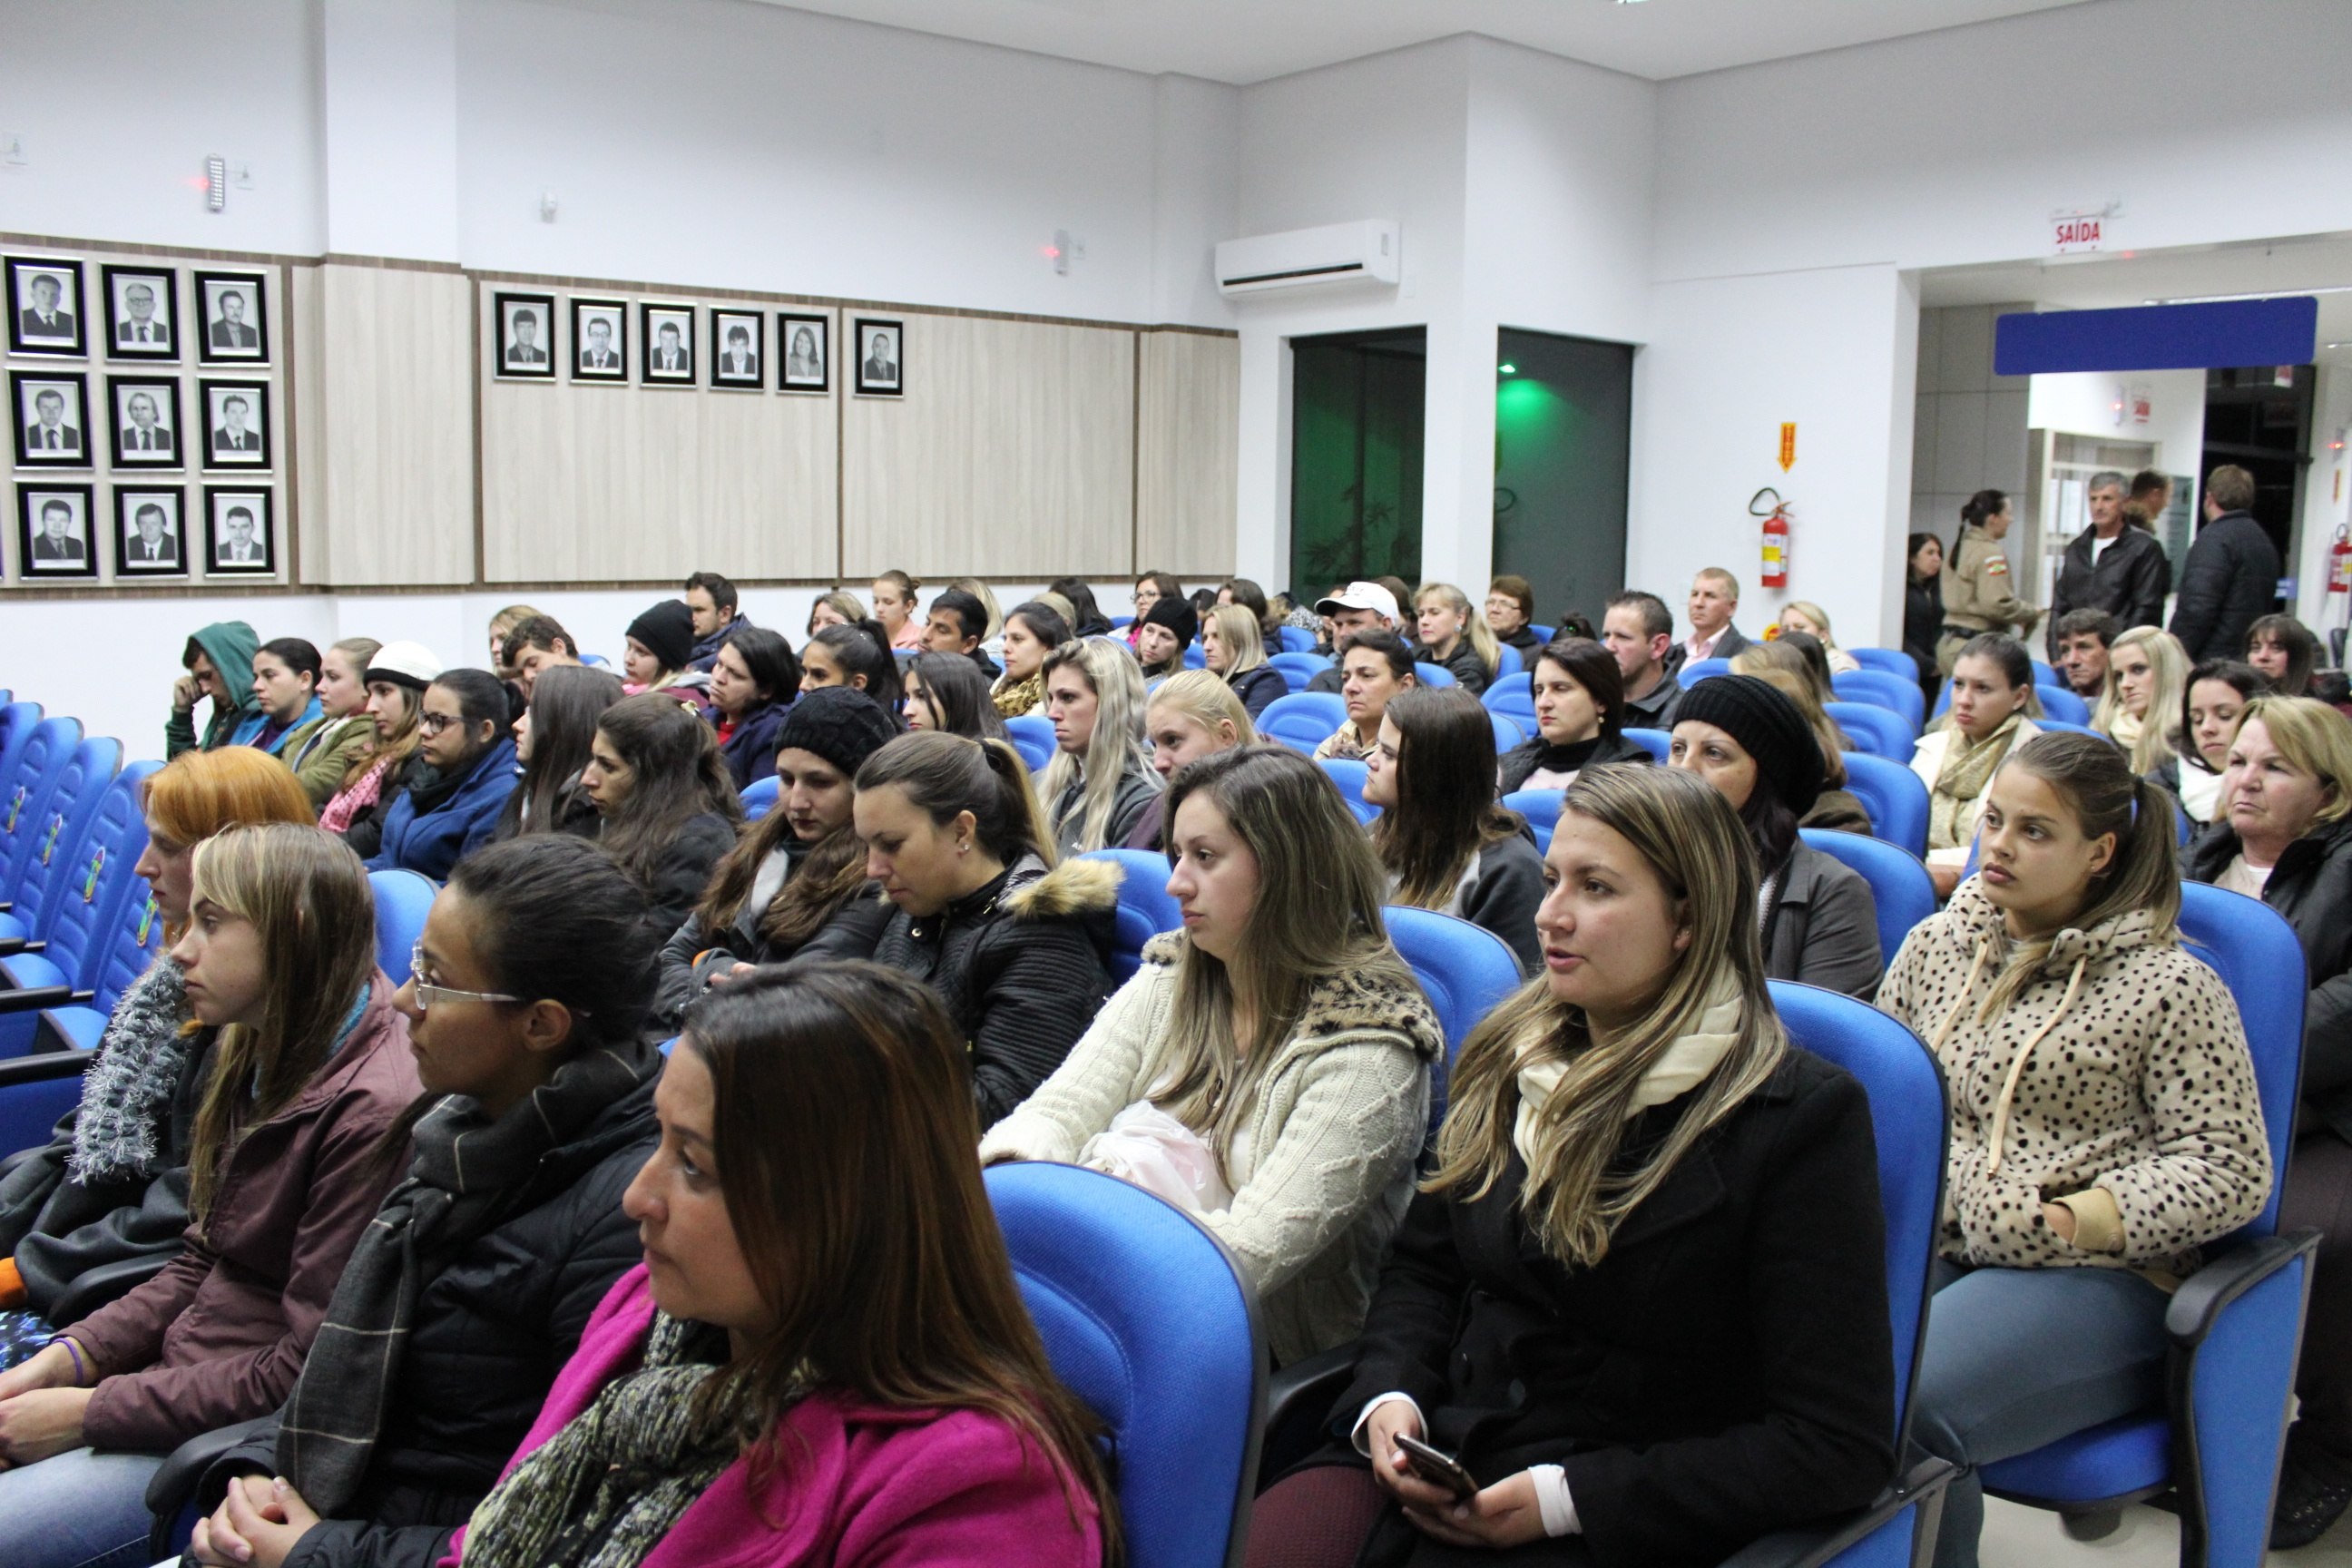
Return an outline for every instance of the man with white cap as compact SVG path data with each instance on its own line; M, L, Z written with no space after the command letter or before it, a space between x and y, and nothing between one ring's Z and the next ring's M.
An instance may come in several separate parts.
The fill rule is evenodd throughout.
M1400 611L1394 595L1378 582L1354 581L1337 593L1317 602L1316 612L1330 621L1332 644L1337 648L1349 635L1369 630L1397 631ZM1341 689L1343 671L1336 665L1313 676L1306 689L1310 691L1339 693Z

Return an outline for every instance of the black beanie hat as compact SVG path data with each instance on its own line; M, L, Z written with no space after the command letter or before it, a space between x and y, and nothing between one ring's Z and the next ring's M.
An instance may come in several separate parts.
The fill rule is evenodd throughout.
M1711 724L1730 735L1757 763L1760 780L1768 784L1793 814L1801 817L1814 806L1825 783L1825 767L1816 735L1790 699L1765 681L1751 676L1726 675L1706 679L1685 689L1675 710L1675 723L1692 721Z
M777 735L775 750L796 749L812 752L853 779L866 760L898 734L896 726L882 706L860 689L830 686L803 692L793 701Z
M1181 644L1188 646L1198 638L1198 616L1189 601L1179 595L1162 595L1145 614L1142 624L1164 626L1175 633Z
M694 641L692 612L682 600L665 600L649 608L629 625L626 635L643 644L666 671L682 670L690 658Z

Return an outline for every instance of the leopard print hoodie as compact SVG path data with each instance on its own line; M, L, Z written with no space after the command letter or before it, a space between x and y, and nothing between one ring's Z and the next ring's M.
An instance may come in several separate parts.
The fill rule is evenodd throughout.
M1930 1044L1948 1083L1950 1126L1939 1249L1945 1258L1975 1266L2126 1268L2176 1279L2197 1267L2199 1247L2247 1223L2265 1203L2273 1173L2255 1079L2236 1004L2218 976L2143 911L2128 911L2089 930L2063 931L2015 1000L1989 1020L1980 1014L2013 949L2000 915L1972 876L1956 891L1947 910L1915 927L1890 967L1876 1004ZM2043 1203L2063 1203L2077 1215L2075 1240L2063 1241L2042 1217Z

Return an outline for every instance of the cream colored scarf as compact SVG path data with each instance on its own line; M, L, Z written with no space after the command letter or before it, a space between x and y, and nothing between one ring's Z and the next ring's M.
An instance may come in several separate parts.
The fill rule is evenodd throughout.
M1676 1038L1644 1073L1626 1113L1629 1120L1650 1108L1672 1101L1697 1086L1712 1073L1738 1040L1744 1005L1737 982L1727 973L1710 994L1694 1030ZM1538 1163L1533 1145L1536 1124L1549 1099L1566 1072L1567 1063L1556 1058L1523 1064L1516 1073L1520 1098L1513 1131L1514 1145L1531 1168Z

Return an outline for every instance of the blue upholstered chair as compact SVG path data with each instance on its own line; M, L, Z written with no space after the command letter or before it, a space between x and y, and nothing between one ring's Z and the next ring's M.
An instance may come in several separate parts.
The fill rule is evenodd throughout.
M1205 650L1202 644L1196 641L1184 647L1182 658L1183 668L1190 669L1205 668Z
M1686 689L1703 680L1732 673L1729 658L1711 658L1704 660L1687 661L1676 673L1676 679L1683 688Z
M1268 658L1268 665L1281 674L1290 693L1306 692L1310 681L1332 667L1332 661L1309 650L1278 652Z
M1031 713L1004 721L1007 737L1033 774L1042 774L1053 757L1056 745L1050 721Z
M1832 687L1839 700L1871 703L1899 712L1910 724L1916 735L1925 721L1925 698L1918 681L1874 669L1865 668L1832 676Z
M1918 668L1909 655L1899 650L1879 647L1849 647L1844 650L1851 655L1862 668L1888 673L1918 684Z
M1444 1115L1447 1079L1454 1057L1475 1024L1522 983L1516 955L1499 937L1468 921L1424 910L1390 904L1383 911L1390 939L1420 982L1446 1038L1447 1058L1433 1070L1430 1127L1433 1133Z
M1565 791L1558 789L1527 789L1503 795L1499 803L1505 808L1517 813L1526 819L1541 852L1548 853L1562 805Z
M1525 730L1532 731L1536 726L1532 692L1532 677L1527 674L1499 677L1483 695L1482 701L1491 711L1513 718Z
M1507 643L1498 647L1497 678L1524 672L1527 668L1526 662L1518 648Z
M376 919L377 963L396 988L411 977L413 954L438 889L429 879L413 872L394 869L370 873L369 879Z
M780 781L772 775L754 781L740 793L747 822L758 822L775 807L780 793Z
M1429 661L1416 661L1413 673L1418 682L1425 687L1439 689L1454 687L1459 683L1451 669L1442 664Z
M2112 739L2092 729L2085 723L2047 716L2032 721L2044 732L2063 732L2087 735L2101 739Z
M1666 731L1644 728L1627 728L1622 732L1626 739L1641 746L1649 752L1655 763L1664 764L1670 761L1672 735Z
M1338 694L1298 692L1277 698L1261 712L1255 724L1262 740L1280 743L1309 755L1348 719L1344 701Z
M1800 829L1806 845L1856 871L1864 879L1873 895L1883 963L1891 963L1911 929L1934 913L1937 902L1933 883L1921 859L1906 849L1876 838L1846 832L1821 829Z
M1313 653L1317 646L1317 637L1314 632L1299 626L1286 625L1279 629L1280 652Z
M68 884L79 885L81 849L107 786L121 765L122 747L112 739L89 738L73 748L52 789L29 853L0 915L0 952L11 952L28 945L37 948L43 942Z
M47 827L50 799L83 738L81 723L73 718L46 718L34 726L18 753L13 773L0 780L0 898L12 898L28 865L33 863Z
M1318 765L1338 788L1349 811L1360 824L1368 825L1381 815L1381 808L1370 805L1363 797L1369 773L1368 765L1360 760L1329 758L1318 760Z
M1554 640L1556 634L1553 626L1530 623L1529 629L1537 638L1539 646L1547 644Z
M1115 950L1111 964L1115 980L1122 984L1138 972L1141 949L1154 935L1180 929L1182 921L1177 901L1165 890L1171 865L1166 856L1144 850L1110 848L1084 853L1080 858L1118 865L1123 874L1117 896Z
M2035 689L2047 716L2074 725L2087 725L2091 719L2091 710L2083 699L2063 685L2037 683Z
M1927 850L1929 805L1927 786L1905 763L1864 752L1843 754L1848 789L1862 800L1872 818L1872 837L1902 848L1923 860Z
M1903 716L1877 704L1833 701L1824 705L1828 715L1860 750L1906 765L1916 746L1917 733Z
M1536 732L1532 724L1525 726L1508 716L1488 709L1497 756L1520 745Z

